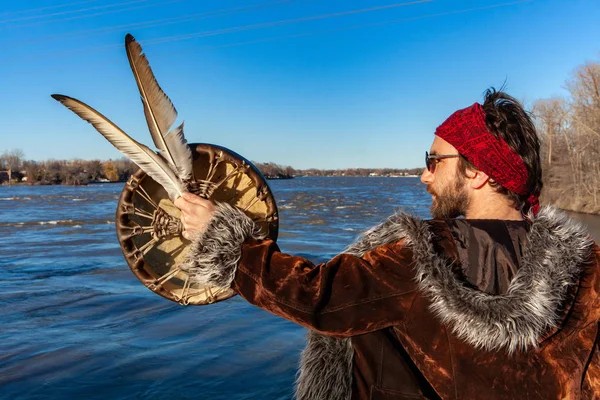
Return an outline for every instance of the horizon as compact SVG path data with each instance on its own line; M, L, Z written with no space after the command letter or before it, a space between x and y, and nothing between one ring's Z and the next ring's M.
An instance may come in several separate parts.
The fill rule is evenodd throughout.
M10 100L3 108L6 120L0 151L22 149L27 160L116 159L124 157L90 126L49 97L53 92L72 96L92 106L141 143L151 144L138 93L123 47L124 34L131 33L142 46L159 83L179 111L178 124L185 120L187 141L219 144L259 163L273 163L298 169L402 169L423 168L423 152L429 149L435 128L456 110L482 100L484 89L506 85L506 91L530 107L536 99L567 95L564 85L576 67L599 58L600 28L600 7L590 0L578 0L566 3L557 0L481 1L418 0L401 2L356 0L321 3L309 0L193 2L188 0L138 0L121 3L108 0L32 2L9 3L0 15L0 43L4 44L0 75L5 98Z
M256 166L258 164L275 164L281 167L290 167L295 170L300 171L313 169L318 170L347 170L351 169L364 170L383 170L387 169L396 170L401 170L424 169L424 166L402 168L386 167L358 167L336 168L317 168L313 167L303 168L296 168L292 165L283 165L268 161L267 162L246 160ZM24 158L22 161L39 163L60 162L70 162L74 161L89 162L98 161L102 163L122 160L124 159L133 163L127 156L122 156L117 158L101 159L96 158L94 159L83 159L79 158L63 159L54 159L36 160ZM2 157L2 153L0 153L0 157ZM4 171L0 169L0 173ZM14 150L13 148L8 150Z

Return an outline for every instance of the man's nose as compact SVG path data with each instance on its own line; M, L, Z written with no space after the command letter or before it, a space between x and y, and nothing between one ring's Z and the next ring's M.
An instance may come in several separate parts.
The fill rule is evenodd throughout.
M434 176L426 167L421 175L420 179L423 184L428 184L426 185L433 183Z

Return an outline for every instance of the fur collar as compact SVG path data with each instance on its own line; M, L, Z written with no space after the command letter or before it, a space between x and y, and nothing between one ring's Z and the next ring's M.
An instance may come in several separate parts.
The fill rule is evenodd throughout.
M581 224L569 218L563 213L552 207L544 207L533 220L519 270L511 282L506 293L501 295L491 295L469 287L460 282L448 266L447 258L435 255L430 234L425 223L417 219L412 219L412 225L406 231L406 239L414 254L416 277L420 287L431 300L431 309L446 325L450 326L455 335L475 347L490 350L503 350L509 353L537 346L539 340L548 331L556 328L560 324L558 311L565 300L568 287L577 283L583 262L589 257L593 243Z
M449 263L446 257L437 255L434 250L432 236L425 221L403 214L396 214L383 223L366 232L361 239L346 251L351 254L360 255L381 245L404 239L407 246L412 250L417 282L422 291L431 299L431 310L459 337L475 347L490 350L504 350L511 353L518 349L524 350L536 346L540 337L546 332L557 327L560 321L557 312L564 300L568 287L576 283L583 263L590 255L593 242L581 224L571 219L563 211L547 206L542 208L536 217L531 216L532 223L520 268L504 295L491 295L464 285L448 267Z

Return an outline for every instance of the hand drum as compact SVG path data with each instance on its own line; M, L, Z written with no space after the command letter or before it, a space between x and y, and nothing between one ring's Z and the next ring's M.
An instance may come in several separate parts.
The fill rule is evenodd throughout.
M191 281L187 273L180 268L191 242L183 238L179 209L173 205L165 189L143 171L139 169L129 180L122 191L118 204L116 219L117 235L125 258L132 271L143 284L156 293L168 299L184 305L202 305L224 300L233 296L235 292L229 288L199 286ZM278 216L275 201L266 180L252 163L228 149L214 145L204 144L190 144L193 156L193 180L187 183L189 191L211 200L219 202L226 202L240 208L259 225L266 236L276 241L278 231Z

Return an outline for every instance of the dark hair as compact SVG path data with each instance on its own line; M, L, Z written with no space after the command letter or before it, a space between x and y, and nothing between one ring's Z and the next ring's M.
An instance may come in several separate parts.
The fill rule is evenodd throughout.
M524 195L519 195L503 187L491 179L489 183L494 188L496 192L506 195L515 207L526 213L528 209L527 199L532 194L539 195L543 186L542 177L542 168L540 160L540 141L534 124L530 116L516 99L501 90L497 92L495 88L491 88L485 91L483 107L486 115L486 124L490 132L497 137L505 141L514 152L522 158L528 173L527 188L528 193ZM477 170L474 166L463 157L461 157L458 166L460 172L464 175L467 168Z

